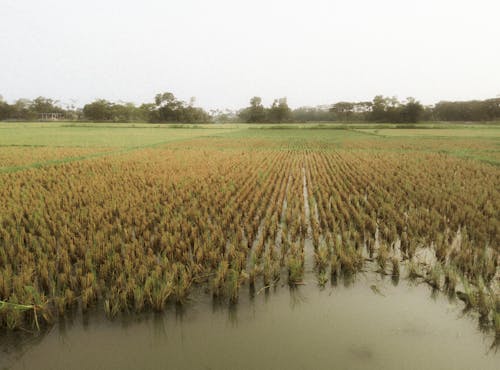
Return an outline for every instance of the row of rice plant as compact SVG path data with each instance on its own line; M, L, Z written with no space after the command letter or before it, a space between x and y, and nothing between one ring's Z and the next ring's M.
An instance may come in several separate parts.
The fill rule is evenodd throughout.
M146 149L122 155L1 175L0 196L4 201L0 204L0 327L13 328L37 326L57 316L79 308L84 311L99 304L111 318L123 312L162 311L169 302L186 303L194 286L202 284L216 299L236 302L243 286L269 288L285 277L290 285L302 284L309 260L315 267L318 283L322 285L341 274L351 275L371 267L379 273L397 276L403 273L426 282L434 288L458 295L468 306L477 310L489 325L498 325L500 207L499 172L495 167L430 153L400 153L370 149L334 149L320 141L294 140L271 143L260 140L238 142L219 138L194 141L196 145L178 144L170 149Z

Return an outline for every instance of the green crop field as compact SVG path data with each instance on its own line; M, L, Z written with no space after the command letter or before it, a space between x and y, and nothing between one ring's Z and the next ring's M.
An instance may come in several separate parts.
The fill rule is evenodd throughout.
M5 172L13 171L28 167L34 167L103 156L117 155L133 150L138 150L150 147L160 147L175 142L203 138L267 139L270 145L296 140L319 140L338 147L349 146L362 150L389 150L442 152L452 155L479 160L498 165L500 161L500 125L428 124L420 124L418 129L386 124L377 126L373 124L307 124L269 125L229 124L189 125L117 124L101 123L83 124L57 123L0 123L0 171Z

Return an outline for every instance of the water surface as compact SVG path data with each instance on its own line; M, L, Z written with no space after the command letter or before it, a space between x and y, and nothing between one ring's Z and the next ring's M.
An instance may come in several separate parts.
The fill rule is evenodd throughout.
M215 304L210 295L203 293L193 294L197 298L183 308L172 305L165 314L131 315L110 321L100 312L68 319L56 325L45 335L25 340L4 337L0 339L0 368L13 369L317 369L500 369L500 356L490 346L493 339L491 334L482 333L474 316L462 313L461 304L451 302L442 294L434 295L426 285L416 285L403 281L396 286L389 278L382 279L379 275L358 275L357 282L346 287L341 280L337 286L329 286L321 290L310 280L307 285L292 290L282 284L269 292L261 291L251 299L246 287L242 290L239 305L230 307L226 304Z

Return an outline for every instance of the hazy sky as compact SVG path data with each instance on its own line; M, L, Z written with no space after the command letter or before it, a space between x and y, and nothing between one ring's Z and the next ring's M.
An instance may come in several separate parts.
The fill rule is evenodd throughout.
M249 1L227 0L144 0L140 1L122 0L0 0L0 94L9 101L22 97L31 98L42 95L68 102L74 98L80 106L96 98L139 102L150 101L157 92L170 91L183 100L195 95L198 104L206 108L234 108L246 105L251 96L260 95L267 105L276 97L287 96L290 106L325 104L341 100L370 100L377 94L416 97L426 104L442 99L465 99L494 97L500 94L500 0L375 0L317 0L297 1L285 0Z

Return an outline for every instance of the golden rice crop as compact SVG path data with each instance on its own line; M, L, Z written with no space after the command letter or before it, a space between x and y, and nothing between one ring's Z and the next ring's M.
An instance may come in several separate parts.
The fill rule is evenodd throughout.
M290 284L301 284L307 259L312 257L321 286L328 280L327 268L334 277L340 272L351 275L371 264L381 273L399 276L401 267L436 288L466 294L468 302L493 321L499 315L494 305L488 303L498 294L500 230L500 190L498 184L500 172L496 167L435 153L414 153L346 148L333 149L319 141L291 141L270 146L268 142L258 140L242 142L218 138L192 141L197 145L177 144L167 149L144 149L120 155L0 175L0 327L14 328L50 320L50 315L63 315L79 306L84 311L95 305L102 305L110 318L127 311L164 310L169 302L186 302L194 285L205 284L215 298L237 302L242 284L271 286L286 272Z

